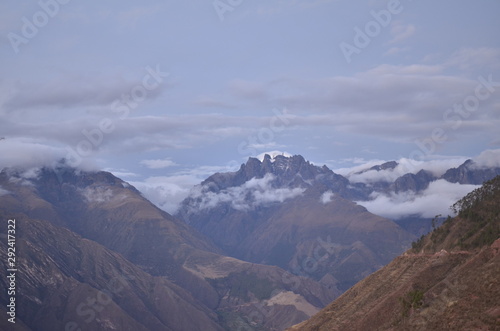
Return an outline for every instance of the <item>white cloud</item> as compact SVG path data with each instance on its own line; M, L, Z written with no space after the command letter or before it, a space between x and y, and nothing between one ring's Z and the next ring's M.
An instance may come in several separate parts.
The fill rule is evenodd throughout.
M30 169L44 167L52 167L68 155L68 151L64 148L47 144L43 142L38 142L33 139L11 138L8 138L0 140L0 169L8 167L20 167L24 169ZM78 168L85 170L95 170L97 168L91 159L83 159Z
M385 160L373 159L375 160L367 160L363 158L347 158L341 160L340 163L346 163L357 164L351 167L337 168L331 167L335 173L345 176L348 176L357 172L361 172L361 171L369 169L373 166L382 164L386 162ZM327 161L327 165L330 163L335 163L340 162L335 160Z
M271 173L262 178L253 178L249 180L242 185L237 187L233 187L217 192L209 191L209 186L197 186L191 191L190 196L195 199L196 205L190 207L197 211L213 208L222 203L230 203L234 209L245 211L249 210L261 205L277 202L281 202L301 195L305 190L305 188L274 188L272 184L274 177Z
M484 47L482 48L463 48L453 54L445 63L448 67L449 66L457 67L463 70L473 69L479 67L488 67L496 69L500 67L500 48L488 48Z
M417 194L409 191L404 193L387 195L382 193L374 193L371 201L358 201L357 203L363 206L373 213L385 217L393 219L398 219L412 215L418 215L429 218L439 214L446 215L451 213L450 207L457 201L479 186L473 185L463 185L456 183L450 183L444 180L438 180L431 183L427 189L422 192Z
M161 209L171 214L175 214L180 204L189 194L193 187L215 173L220 172L230 172L235 171L240 167L241 163L236 161L232 161L223 166L201 166L190 169L185 169L176 171L168 176L155 176L149 177L143 180L136 179L128 182L138 189L143 195L146 198Z
M143 181L129 181L129 183L138 189L143 195L146 198L161 209L166 211L169 213L174 214L179 206L183 199L187 197L192 187L200 182L200 180L197 176L189 175L174 175L172 176L160 176L150 177Z
M135 81L128 80L118 75L102 75L81 74L77 75L67 75L58 77L47 81L43 83L38 82L34 83L30 83L26 82L13 84L12 91L9 99L2 105L9 111L16 111L30 109L34 113L45 107L53 112L56 109L62 109L67 111L68 108L97 106L108 107L116 100L121 100L121 96L125 93L130 93L130 91L141 83L140 79ZM147 97L149 99L159 96L166 86L165 84L148 92Z
M335 195L332 191L327 191L323 193L320 198L321 203L326 204L330 202L331 202Z
M85 198L88 202L94 202L101 203L109 201L113 198L114 195L111 189L107 188L95 187L86 187L85 189L81 190L81 193Z
M52 165L55 160L63 158L64 154L62 149L27 140L15 139L4 139L0 141L0 168L9 167L24 166L28 168L43 166Z
M263 161L266 154L270 156L271 157L271 161L274 161L274 158L279 155L282 155L286 157L292 157L293 155L287 152L285 152L274 150L275 151L270 151L264 152L260 154L257 156L255 157L258 159L262 162Z
M167 158L167 159L146 160L141 161L140 164L144 165L149 168L152 169L160 169L169 167L177 165L176 163L171 160Z
M339 173L344 175L352 182L369 184L382 181L391 183L405 174L410 173L416 174L418 171L425 170L431 172L436 177L442 176L448 169L457 167L465 162L467 158L463 157L451 157L453 158L448 158L423 161L418 161L405 158L402 158L396 161L398 164L397 168L377 171L378 170L366 170L375 165L379 165L385 162L377 160L368 161L363 165L340 169Z
M484 151L478 156L473 159L478 167L481 168L491 168L500 167L500 149L495 149L497 150L488 150Z

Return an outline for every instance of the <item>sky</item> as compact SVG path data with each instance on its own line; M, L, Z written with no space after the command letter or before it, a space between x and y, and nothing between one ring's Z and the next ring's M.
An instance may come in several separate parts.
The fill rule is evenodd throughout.
M337 0L276 0L100 1L56 0L24 1L5 0L0 3L0 138L0 166L49 164L64 156L74 166L109 170L135 185L149 196L164 196L164 208L170 211L190 187L215 172L234 170L249 157L272 149L302 155L312 162L335 169L343 169L380 160L416 159L421 161L460 160L480 155L483 151L500 149L500 38L500 2L495 0L411 0L359 1Z

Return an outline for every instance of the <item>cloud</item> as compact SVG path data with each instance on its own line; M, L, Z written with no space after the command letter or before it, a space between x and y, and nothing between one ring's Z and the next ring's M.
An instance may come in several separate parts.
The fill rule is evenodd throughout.
M84 196L88 203L89 202L93 202L100 203L107 202L114 198L116 198L113 193L111 189L107 188L95 187L88 187L82 190L81 189L81 194Z
M374 193L371 201L358 201L357 203L365 207L372 213L385 217L393 219L398 219L413 215L420 215L421 217L430 218L439 214L446 215L451 213L450 207L457 201L475 189L479 187L475 185L463 185L456 183L450 183L445 180L437 180L430 183L429 187L425 190L417 194L410 191L398 194L392 193L388 195L383 193Z
M143 195L146 198L161 209L166 211L171 214L175 214L180 204L189 194L193 187L201 182L211 175L218 172L229 172L237 170L241 164L237 161L233 161L223 166L202 166L190 169L186 169L180 170L168 176L154 176L141 180L136 179L128 182L138 189ZM117 175L117 171L112 173Z
M101 74L96 72L92 73L78 74L67 73L52 77L48 77L42 82L24 80L20 82L13 83L9 86L3 88L9 88L9 96L3 103L2 107L9 112L30 109L38 111L42 109L46 108L52 111L55 109L72 109L80 107L105 107L109 109L111 104L116 100L122 101L124 95L130 95L137 86L143 87L143 78L150 74L145 69L137 73L137 78L133 80L126 78L121 74ZM157 97L171 84L164 82L156 87L146 91L145 99L152 99Z
M477 167L482 168L491 168L500 167L500 149L495 149L497 150L488 150L484 151L478 156L473 159L474 160Z
M245 80L235 80L230 83L230 90L235 96L251 99L260 99L267 98L268 96L266 85L262 83L249 81Z
M0 186L0 196L6 195L11 193L9 191L4 189Z
M355 166L340 168L336 168L332 165L331 167L335 173L342 175L346 177L351 175L368 169L374 166L382 164L388 161L376 159L372 160L368 160L361 158L356 157L354 158L348 158L340 160L341 161L335 160L331 160L327 162L334 164L340 163L344 163L355 164Z
M78 145L83 141L92 147L89 157L107 156L119 154L159 150L191 148L217 142L228 138L241 139L268 124L272 117L242 116L223 116L219 114L201 114L170 116L138 116L121 119L115 115L103 114L100 116L90 116L68 120L57 121L54 116L44 117L42 121L30 123L19 121L11 121L9 116L5 116L3 121L0 121L0 130L4 136L33 141L46 141L59 146L65 146L74 150L78 150ZM108 120L112 126L111 131L104 132L100 131L100 123L104 120ZM90 141L89 135L100 143ZM239 143L235 142L235 150Z
M390 56L399 54L405 52L407 52L411 49L408 47L392 47L384 53L384 56Z
M255 157L258 158L262 163L266 154L270 156L271 158L271 162L274 162L274 158L277 156L281 155L287 157L292 157L293 155L285 151L271 150L273 151L267 151L260 154Z
M26 139L7 138L0 140L0 169L8 167L22 167L26 169L37 167L52 166L64 157L65 153L64 149L52 146Z
M23 138L8 138L0 140L0 169L12 167L21 168L27 170L33 168L49 167L50 168L57 166L64 159L68 159L69 154L68 149L60 144L54 145L47 142L42 139L35 141L35 139ZM99 167L93 158L82 158L81 162L76 165L78 169L89 171L99 170Z
M200 182L199 178L188 175L174 175L172 176L160 176L150 177L143 181L129 181L129 183L138 189L143 195L146 198L161 209L166 211L171 214L174 214L182 201L187 197L192 187Z
M375 160L367 161L362 165L355 166L351 168L343 168L334 171L345 176L352 182L370 184L381 181L392 183L398 178L407 173L411 173L415 174L423 169L430 172L436 177L442 176L448 169L457 167L465 162L468 159L464 157L449 157L449 158L429 160L427 161L419 161L402 158L395 161L399 164L394 169L376 170L367 170L376 165L384 164L386 161Z
M400 21L394 21L391 26L391 35L394 37L388 42L391 44L398 43L409 38L414 35L416 31L416 27L412 24L405 24Z
M262 178L253 178L249 180L242 185L237 187L232 187L216 192L210 191L210 187L205 185L197 186L192 190L189 196L196 202L190 206L193 211L197 211L214 208L220 204L225 203L229 203L231 207L237 210L246 211L250 210L258 206L277 202L281 202L301 195L305 190L305 188L275 188L272 184L274 177L271 173Z
M445 63L445 65L459 68L462 70L467 70L477 68L489 68L496 69L500 68L500 48L493 48L483 47L481 48L463 48L452 54L452 55Z
M289 90L294 92L277 94L273 99L293 110L296 116L291 122L291 126L328 126L340 132L359 133L399 142L413 142L418 138L427 137L434 128L441 128L445 130L449 141L458 132L449 121L445 121L444 116L459 101L463 101L468 95L473 95L478 82L477 78L471 79L443 74L444 67L440 65L422 65L418 64L405 66L381 65L362 73L349 77L339 76L312 81L301 81L289 80L280 84L290 86ZM459 134L482 132L494 136L493 125L500 125L495 106L499 99L498 94L492 94L488 99L481 101L481 118L472 117L462 120ZM297 89L301 93L294 93Z
M229 138L242 141L262 128L268 128L273 118L268 103L285 105L294 112L294 117L287 117L287 130L313 130L317 127L327 127L338 134L353 133L399 143L413 143L417 138L428 137L434 128L444 128L450 142L459 134L485 134L495 138L500 121L497 115L500 102L498 92L481 102L481 110L464 120L459 130L453 130L443 119L443 114L457 102L474 93L477 82L476 77L469 79L462 76L451 76L444 74L447 67L443 64L389 65L385 64L348 76L338 76L315 79L297 79L285 78L261 82L238 79L229 84L227 94L239 111L227 114L215 113L181 114L170 116L153 110L149 115L132 111L129 117L122 119L110 110L109 103L123 93L129 92L134 83L119 76L59 76L41 87L36 84L24 83L0 91L0 100L4 100L9 106L2 116L0 108L0 129L4 135L42 139L58 144L65 144L74 149L85 137L81 131L95 129L103 118L111 119L116 128L94 149L102 155L172 149L185 149L216 143ZM270 141L249 143L249 149L263 150L290 148L291 144L283 144L284 139ZM248 101L253 109L269 109L267 117L247 112ZM198 100L207 105L224 107L223 103L211 98Z
M235 109L238 108L234 105L230 103L223 101L220 99L216 97L206 96L200 96L193 101L195 105L209 108L228 109Z
M331 202L335 195L332 191L326 191L321 195L320 200L322 204L326 204L330 202Z
M177 165L176 163L169 159L158 159L154 160L143 160L139 163L151 169L160 169L170 167Z

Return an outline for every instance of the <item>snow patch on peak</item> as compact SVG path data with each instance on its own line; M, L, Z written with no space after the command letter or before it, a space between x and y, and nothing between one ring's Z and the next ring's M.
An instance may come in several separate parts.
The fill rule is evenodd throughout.
M271 160L271 162L274 162L276 157L277 156L281 155L288 158L294 156L291 154L286 152L278 151L268 151L270 152L265 152L258 155L257 158L258 159L262 162L263 162L266 154L270 156Z

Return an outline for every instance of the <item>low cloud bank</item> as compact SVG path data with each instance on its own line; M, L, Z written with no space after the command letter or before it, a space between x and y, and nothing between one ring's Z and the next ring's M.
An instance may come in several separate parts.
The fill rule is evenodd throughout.
M448 215L452 214L450 208L454 203L473 190L481 186L471 185L463 185L456 183L447 182L446 180L440 179L431 183L427 189L419 193L411 192L410 191L397 194L393 193L387 194L377 192L372 194L372 200L368 201L358 201L357 203L365 207L372 213L392 219L398 219L412 215L419 215L422 217L430 218L439 214Z
M171 214L175 214L180 204L189 194L192 187L200 182L200 179L191 175L177 175L173 176L160 176L150 177L143 181L129 181L129 183L135 187L150 201L161 209L166 211Z
M441 160L419 161L411 160L406 158L402 158L396 161L398 164L394 169L376 170L367 170L374 165L374 161L367 162L367 164L364 168L359 166L354 167L350 172L348 168L342 170L345 176L352 182L370 184L381 181L388 182L393 182L398 178L408 173L412 173L415 174L421 170L426 170L431 172L434 176L439 177L443 175L448 169L457 167L465 162L467 159L463 157L458 158L446 159ZM382 164L384 162L379 162L378 165Z
M202 186L198 186L193 189L190 195L196 202L196 206L190 206L196 210L212 209L222 203L229 203L235 209L243 211L250 210L258 206L271 203L284 201L301 195L305 190L305 188L277 188L273 187L272 183L275 178L272 174L268 174L262 178L254 178L237 187L231 187L216 193L208 191L207 187Z
M474 159L475 163L478 168L493 168L500 167L500 149L496 149L498 150L489 150L483 151L480 155L475 158Z
M335 169L334 172L338 173L346 177L352 182L370 184L381 181L388 182L393 182L399 177L407 173L411 173L415 174L421 170L425 170L429 171L436 177L440 177L449 169L458 167L465 162L468 158L464 157L456 157L452 158L439 159L424 161L419 161L403 158L395 161L399 164L394 169L376 170L368 170L375 165L381 165L387 161L375 160L365 161L361 164L348 168ZM486 150L477 156L472 158L476 167L481 169L488 168L495 168L500 167L500 149L494 150Z
M30 139L12 138L0 139L0 169L13 167L25 169L29 169L45 167L54 167L64 159L67 157L68 153L67 149L34 141ZM82 170L97 170L97 167L90 158L85 158L79 163L78 168Z

